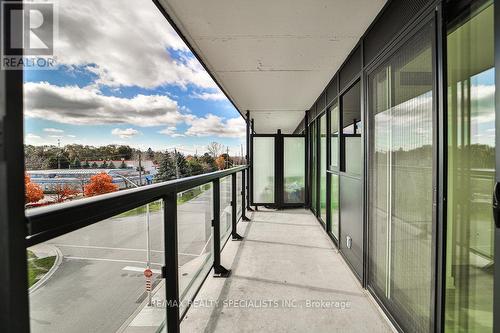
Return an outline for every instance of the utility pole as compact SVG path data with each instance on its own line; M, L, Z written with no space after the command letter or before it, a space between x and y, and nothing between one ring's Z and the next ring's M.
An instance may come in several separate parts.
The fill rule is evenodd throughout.
M227 145L226 151L227 158L226 160L226 164L225 162L226 166L226 169L230 168L229 167L229 147Z
M139 174L139 185L142 186L142 165L141 160L142 156L142 152L139 150L138 156Z
M174 148L174 157L176 172L176 179L179 179L180 178L179 175L178 161L177 152L176 148Z
M58 169L60 169L60 157L61 153L60 144L60 139L58 139L58 150L57 159Z

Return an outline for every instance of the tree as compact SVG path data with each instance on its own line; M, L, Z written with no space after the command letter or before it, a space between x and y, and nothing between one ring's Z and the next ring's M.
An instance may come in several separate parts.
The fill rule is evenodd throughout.
M103 172L92 176L89 183L84 188L84 196L93 196L107 193L114 192L118 190L118 185L113 183L113 178L108 174Z
M189 175L197 175L202 174L204 170L203 169L202 163L200 161L197 157L189 156L191 157L186 158L187 167L189 172Z
M98 166L96 162L94 161L91 166L91 168L96 169L98 168Z
M108 168L113 169L117 168L116 167L114 163L113 162L112 160L108 166Z
M79 191L73 187L67 184L58 184L53 187L53 191L56 197L55 198L55 202L62 202L72 197L78 195Z
M217 168L216 164L215 163L215 159L208 153L204 153L199 159L201 163L203 170L204 173L215 171Z
M173 154L168 152L169 151L165 151L165 152L160 160L158 173L156 175L156 180L159 181L166 181L177 178L176 177L176 170L175 161L173 157Z
M221 170L225 169L226 165L226 161L222 155L218 157L217 157L215 161L215 165L216 164L218 169Z
M121 169L126 169L127 167L127 166L124 160L122 160L120 166Z
M146 153L146 155L149 160L153 160L155 156L154 157L154 153L152 149L150 148L149 147Z
M31 182L31 179L27 173L25 173L25 203L32 203L37 202L44 198L44 194L41 188L38 184Z
M81 163L79 159L77 158L79 157L75 157L75 158L72 163L72 167L75 168L81 168Z
M84 165L83 163L83 168L86 169L90 168L90 166L88 160L85 160Z
M187 165L186 159L182 153L178 152L175 153L176 161L174 162L178 163L174 166L178 169L175 170L179 172L178 177L184 177L189 175L189 169Z
M102 164L101 163L100 168L105 169L109 168L108 167L108 165L106 161L104 160Z
M219 143L215 142L211 142L211 143L207 145L207 149L211 156L215 159L223 152L223 145Z

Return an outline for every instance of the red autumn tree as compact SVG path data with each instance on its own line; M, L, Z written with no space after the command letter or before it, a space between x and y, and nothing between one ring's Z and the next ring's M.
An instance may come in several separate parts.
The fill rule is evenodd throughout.
M53 190L56 196L55 201L58 202L62 202L78 194L79 192L75 188L70 186L71 185L66 184L60 185L62 184L58 184L54 186Z
M93 196L113 192L118 190L118 186L112 182L113 178L106 173L100 173L95 175L90 178L90 182L84 187L84 196Z
M25 173L25 203L27 204L36 202L44 198L44 194L41 188L38 184L33 183L27 173Z
M226 163L225 159L222 155L216 158L215 163L218 169L221 170L225 169L225 165Z

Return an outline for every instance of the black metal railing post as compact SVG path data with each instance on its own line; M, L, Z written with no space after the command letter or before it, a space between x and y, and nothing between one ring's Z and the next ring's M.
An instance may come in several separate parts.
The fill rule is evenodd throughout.
M231 236L233 241L240 241L244 238L243 237L237 233L237 223L238 219L237 212L237 174L235 173L231 175L231 205L232 227Z
M214 277L227 277L230 275L231 271L225 268L221 265L220 258L221 247L220 224L220 179L218 178L212 181L213 187L213 207L214 211L213 213L214 217L212 221L213 231L214 258L214 264L213 262L214 270Z
M162 267L162 276L165 280L166 302L166 322L167 332L172 333L176 333L180 332L180 325L179 306L180 308L179 293L178 264L177 211L177 196L175 192L170 192L163 198L164 202L164 246L165 266Z
M242 170L242 189L241 193L242 199L242 221L246 221L247 222L251 220L246 216L246 206L247 208L246 199L246 194L245 196L246 190L246 170Z

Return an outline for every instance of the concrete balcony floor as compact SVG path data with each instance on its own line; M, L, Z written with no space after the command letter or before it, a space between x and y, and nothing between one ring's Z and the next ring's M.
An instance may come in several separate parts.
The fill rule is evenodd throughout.
M299 209L276 211L259 211L249 215L251 222L240 222L238 226L240 235L245 237L243 241L239 242L229 240L222 254L222 264L233 271L229 278L214 278L210 276L202 287L193 305L188 311L181 325L181 331L188 332L392 332L393 329L373 300L356 279L333 244L309 210Z

